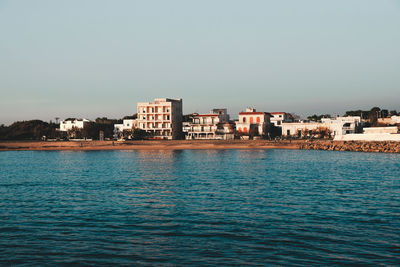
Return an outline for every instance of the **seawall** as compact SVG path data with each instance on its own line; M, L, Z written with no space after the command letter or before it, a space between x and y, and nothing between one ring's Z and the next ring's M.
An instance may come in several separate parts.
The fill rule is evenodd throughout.
M367 152L371 152L394 153L400 153L400 142L388 141L373 141L375 142L367 141L330 141L306 141L300 145L300 149L311 150L317 150L340 151L346 151Z

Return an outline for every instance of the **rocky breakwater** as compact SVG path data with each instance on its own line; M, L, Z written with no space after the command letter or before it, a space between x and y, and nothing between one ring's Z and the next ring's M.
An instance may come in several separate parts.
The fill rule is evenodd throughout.
M385 141L379 142L357 141L330 141L306 141L300 145L300 149L309 150L317 150L340 151L346 151L367 152L371 152L394 153L400 153L400 142Z

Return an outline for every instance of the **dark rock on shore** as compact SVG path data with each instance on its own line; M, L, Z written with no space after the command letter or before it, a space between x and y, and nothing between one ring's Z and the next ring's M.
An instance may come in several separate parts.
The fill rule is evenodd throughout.
M352 141L324 141L306 141L300 145L300 149L309 150L317 150L340 151L346 151L367 152L371 152L394 153L400 153L400 142L385 141L379 142Z

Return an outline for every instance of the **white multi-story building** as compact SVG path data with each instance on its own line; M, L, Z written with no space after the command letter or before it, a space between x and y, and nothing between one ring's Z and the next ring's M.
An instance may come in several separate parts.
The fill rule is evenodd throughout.
M191 123L185 125L187 132L186 139L230 139L233 137L233 127L228 127L229 121L229 116L226 109L214 109L208 114L197 114L193 115Z
M269 113L263 112L258 112L253 108L246 108L246 112L239 112L239 119L236 123L236 130L240 133L248 134L249 133L251 129L255 129L259 135L266 135L268 131L268 127L270 124L270 120L271 116Z
M138 103L137 107L138 115L138 128L144 130L152 135L154 139L177 139L181 138L182 134L182 99L177 99L161 98L156 100L153 102L146 102Z
M77 129L83 129L85 125L85 124L89 122L89 120L85 119L65 119L67 120L60 121L60 126L59 130L63 132L67 132L68 130Z
M285 122L292 122L292 120L289 115L288 113L284 112L269 112L271 115L271 119L270 119L272 124L276 127L281 127L282 123Z

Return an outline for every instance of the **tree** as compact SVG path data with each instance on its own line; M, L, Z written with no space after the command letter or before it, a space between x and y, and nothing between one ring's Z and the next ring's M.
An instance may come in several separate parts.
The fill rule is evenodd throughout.
M125 116L124 115L123 119L137 119L137 113L134 113L136 114Z
M377 126L378 124L379 112L382 110L378 107L374 107L370 110L368 118L370 123L371 123L372 126Z
M313 121L319 121L323 118L331 118L331 115L330 114L326 114L318 115L315 114L311 116L306 117L310 120Z
M2 125L0 128L0 140L41 140L44 135L47 138L55 138L57 134L56 129L57 125L53 123L52 124L38 120L32 120L28 121L19 121L15 122L9 126Z

